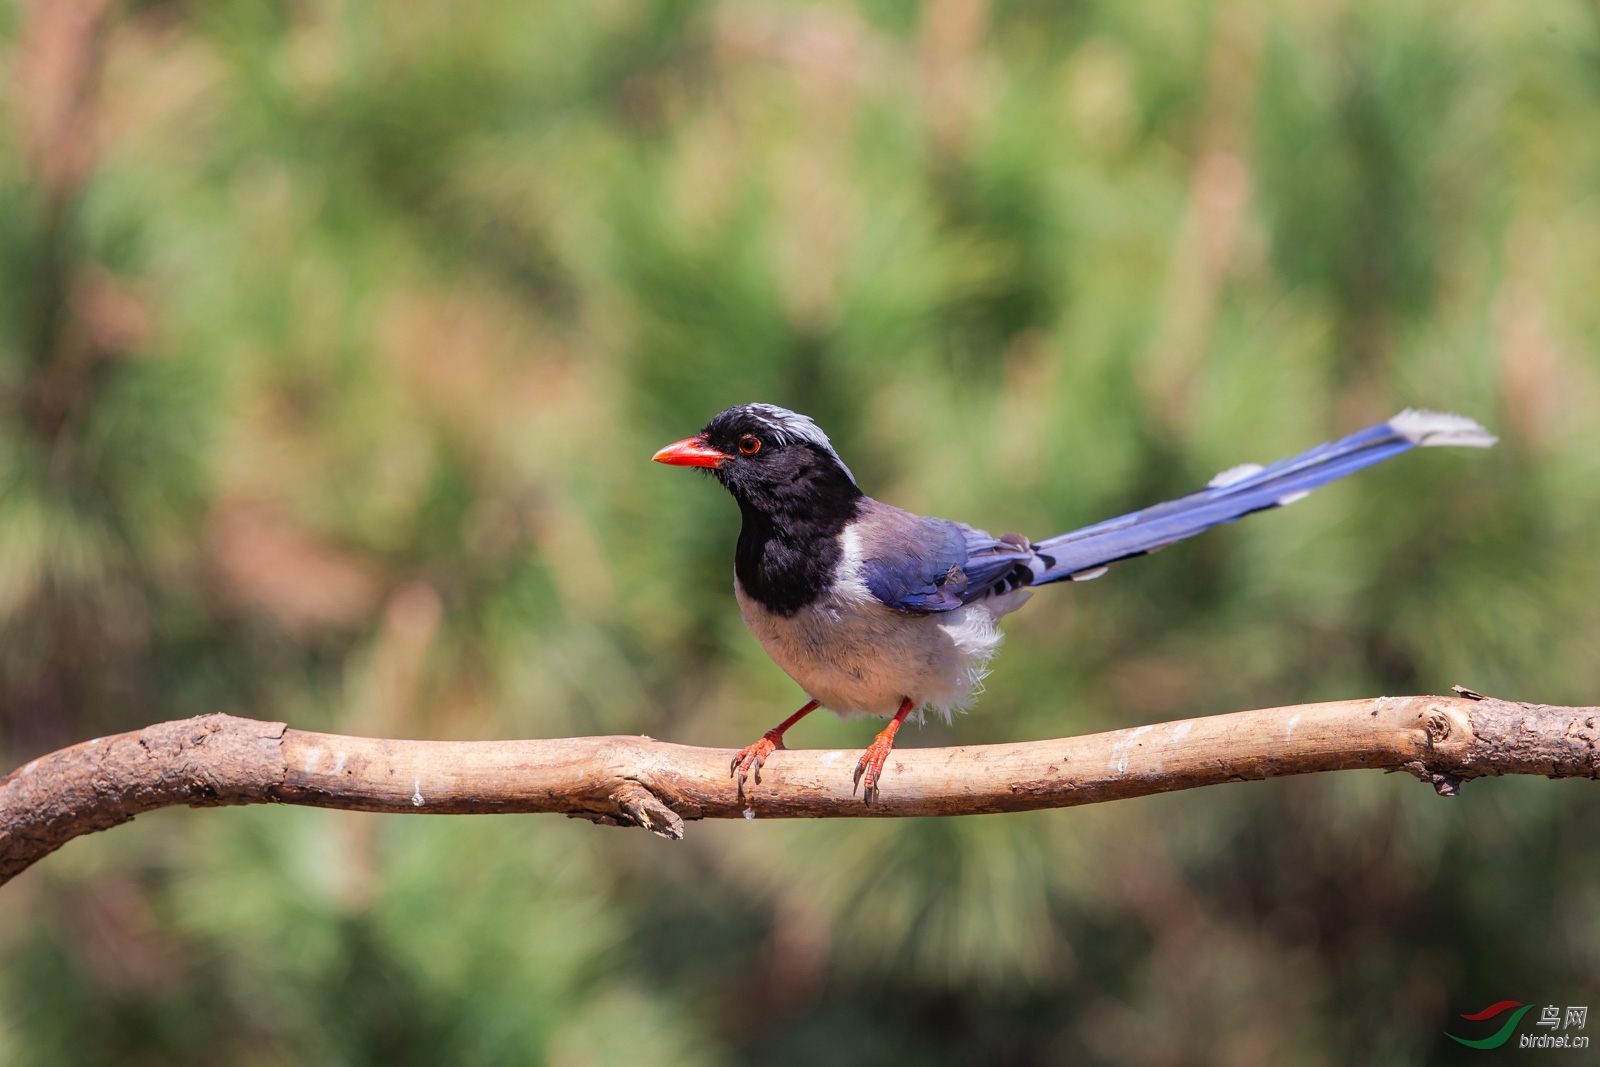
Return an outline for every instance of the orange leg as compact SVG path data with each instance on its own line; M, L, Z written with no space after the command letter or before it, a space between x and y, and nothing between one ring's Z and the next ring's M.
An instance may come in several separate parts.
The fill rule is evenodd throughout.
M783 737L784 733L807 715L820 706L818 701L813 699L776 727L766 732L760 740L740 750L730 763L730 775L736 777L739 795L742 797L746 776L753 771L755 783L760 783L760 769L765 760L774 750L784 748Z
M863 800L870 805L877 797L879 783L885 763L894 746L894 738L903 722L913 709L913 701L908 697L903 700L897 713L877 736L858 762L854 778L855 784L863 787Z

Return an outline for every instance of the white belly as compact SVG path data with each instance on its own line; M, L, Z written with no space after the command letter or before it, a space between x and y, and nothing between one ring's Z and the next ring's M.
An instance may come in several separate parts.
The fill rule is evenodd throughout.
M918 710L933 709L948 721L952 712L965 706L979 690L991 659L1003 637L994 622L1032 595L1027 589L973 603L949 612L915 615L894 611L875 600L859 577L860 549L851 530L840 535L844 553L834 591L787 618L771 612L749 597L736 579L735 590L745 623L771 657L812 699L842 715L893 716L908 696Z

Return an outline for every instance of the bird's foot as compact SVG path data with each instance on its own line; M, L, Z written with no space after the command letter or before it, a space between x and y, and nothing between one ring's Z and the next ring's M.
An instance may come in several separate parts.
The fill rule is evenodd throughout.
M768 731L757 742L740 750L730 762L730 776L736 777L738 796L742 799L747 775L753 774L755 783L760 784L760 769L766 758L775 750L784 748L783 738L786 731L819 706L818 702L813 699L776 727Z
M739 795L743 795L745 782L747 775L753 775L755 783L760 784L760 769L767 757L775 750L784 748L782 733L776 729L767 732L756 742L742 749L735 755L730 764L730 775L736 778Z
M887 759L893 748L893 732L886 730L878 735L859 760L854 775L854 783L863 789L863 801L870 805L877 799L879 782Z
M897 713L877 736L858 761L854 776L855 785L863 788L863 801L870 805L878 798L878 787L886 761L894 746L894 738L903 722L913 709L913 701L909 697L904 699Z

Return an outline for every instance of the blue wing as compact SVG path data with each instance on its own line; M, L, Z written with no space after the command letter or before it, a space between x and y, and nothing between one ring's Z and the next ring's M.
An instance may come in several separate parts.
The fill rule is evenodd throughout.
M914 613L949 611L1008 584L1013 587L1030 582L1037 557L1025 539L1015 534L1000 540L964 524L919 516L871 500L854 528L862 547L861 575L873 597L894 609Z

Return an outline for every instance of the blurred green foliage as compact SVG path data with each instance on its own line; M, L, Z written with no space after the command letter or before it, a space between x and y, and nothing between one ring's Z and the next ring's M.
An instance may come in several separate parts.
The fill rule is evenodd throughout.
M1414 405L1466 412L1503 434L1491 454L1418 454L1028 605L974 715L904 735L908 745L1016 740L1296 701L1471 687L1518 699L1583 705L1600 693L1600 11L1579 0L1417 0L762 3L265 0L32 0L0 16L0 748L7 764L104 732L218 709L320 729L454 739L634 731L704 745L743 745L803 699L741 627L729 586L736 513L715 487L645 460L728 404L762 398L814 414L875 497L989 527L1047 535L1191 489L1225 466L1284 455ZM1600 795L1580 782L1480 781L1447 803L1410 779L1348 773L1014 818L693 826L684 846L542 818L396 819L290 809L163 813L69 847L0 892L0 1064L1329 1064L1445 1061L1448 1020L1498 999L1589 1004L1600 990ZM860 747L870 726L812 719L794 744Z

